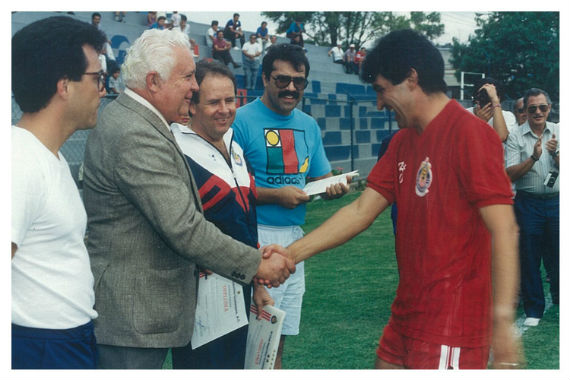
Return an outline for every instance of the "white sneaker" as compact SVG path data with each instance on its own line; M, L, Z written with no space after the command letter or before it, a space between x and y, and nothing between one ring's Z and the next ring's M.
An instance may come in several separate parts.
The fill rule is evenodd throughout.
M232 48L235 50L240 50L239 47L235 46Z
M538 326L540 319L540 318L527 317L524 322L523 324L524 326L533 327Z

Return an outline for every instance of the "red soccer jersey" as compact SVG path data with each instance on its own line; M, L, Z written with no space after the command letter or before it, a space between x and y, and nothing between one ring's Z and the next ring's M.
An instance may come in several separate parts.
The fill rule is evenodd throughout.
M511 184L504 170L502 145L495 131L479 119L466 111L453 99L431 122L420 136L415 129L403 129L394 136L386 153L373 169L368 178L368 186L382 194L388 201L397 203L398 210L396 248L400 280L390 316L396 330L403 335L433 343L459 347L476 347L490 344L491 319L491 246L490 235L483 222L479 212L480 207L496 204L512 204Z

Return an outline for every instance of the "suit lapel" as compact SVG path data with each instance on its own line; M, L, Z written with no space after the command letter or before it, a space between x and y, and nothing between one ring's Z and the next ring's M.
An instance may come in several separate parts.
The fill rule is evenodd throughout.
M169 143L173 145L184 163L189 178L191 183L191 190L194 197L195 203L200 212L203 212L202 205L194 178L188 163L181 149L177 143L169 127L165 125L163 121L151 110L131 97L123 93L115 100L125 107L136 113L148 121L150 125L169 141Z

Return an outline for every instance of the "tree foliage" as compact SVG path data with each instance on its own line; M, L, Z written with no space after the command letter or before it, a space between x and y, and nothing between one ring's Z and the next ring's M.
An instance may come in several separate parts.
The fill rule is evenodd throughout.
M438 37L444 33L444 26L441 22L440 14L436 12L427 13L421 12L411 12L408 16L391 12L263 12L261 13L279 25L276 33L282 33L286 31L290 24L296 20L300 20L305 24L306 34L315 44L335 46L338 41L342 42L345 48L351 43L355 44L357 48L368 42L373 40L394 30L409 28L415 29L431 39Z
M476 18L477 28L466 44L459 43L455 38L453 42L451 63L456 69L456 76L459 80L461 71L483 73L496 79L504 85L506 94L513 99L522 96L525 90L534 87L546 90L554 100L559 98L559 12L494 12L489 14L478 14Z

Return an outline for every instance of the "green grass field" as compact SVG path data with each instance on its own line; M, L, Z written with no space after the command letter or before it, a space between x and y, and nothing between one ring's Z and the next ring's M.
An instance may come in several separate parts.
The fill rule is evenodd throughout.
M375 352L382 329L389 319L391 303L394 297L398 281L398 274L394 250L394 240L389 210L386 210L366 231L342 246L309 259L305 264L306 286L299 336L287 337L283 359L283 369L372 369L375 358ZM559 369L559 306L552 306L545 314L539 325L524 332L523 339L527 368L536 369ZM305 232L309 232L318 226L340 208L357 198L360 193L353 192L340 199L332 201L315 200L308 205ZM169 357L163 368L171 368L171 362ZM517 314L523 315L520 307Z

